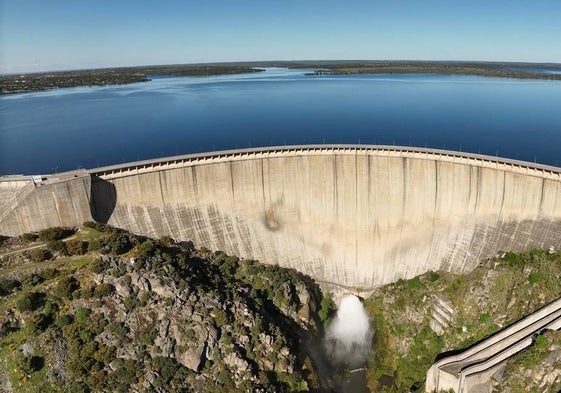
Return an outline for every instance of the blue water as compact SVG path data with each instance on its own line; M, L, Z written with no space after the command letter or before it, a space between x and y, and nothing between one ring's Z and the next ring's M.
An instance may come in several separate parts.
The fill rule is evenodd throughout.
M543 74L561 74L561 69L559 68L542 68L520 67L511 67L513 68L508 68L505 70L517 71L534 73Z
M156 78L150 82L123 86L85 87L3 96L0 100L0 174L26 173L33 174L92 167L179 154L225 149L292 144L352 143L426 146L508 157L561 166L561 81L521 80L448 75L401 75L305 76L306 70L270 69L263 73L233 76Z

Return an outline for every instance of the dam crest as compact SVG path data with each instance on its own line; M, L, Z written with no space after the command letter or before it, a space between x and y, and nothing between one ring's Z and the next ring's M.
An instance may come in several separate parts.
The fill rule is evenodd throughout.
M518 251L534 247L561 248L561 168L476 154L407 147L355 145L308 145L236 150L178 156L41 176L5 176L0 178L0 234L13 236L54 226L79 226L85 221L94 220L150 237L170 236L177 240L191 241L197 246L296 269L327 285L358 290L365 290L433 270L461 273L471 271L479 261L503 251Z

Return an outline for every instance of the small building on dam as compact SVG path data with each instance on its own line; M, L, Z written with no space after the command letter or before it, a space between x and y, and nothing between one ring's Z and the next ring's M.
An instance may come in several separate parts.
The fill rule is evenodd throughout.
M327 285L361 291L432 270L468 272L481 260L502 251L552 247L561 248L561 168L472 154L418 148L354 145L315 145L239 150L180 156L52 175L42 175L37 182L30 176L5 176L0 179L0 234L13 236L54 226L79 226L85 221L94 220L152 237L170 236L177 240L190 240L197 246L296 269Z

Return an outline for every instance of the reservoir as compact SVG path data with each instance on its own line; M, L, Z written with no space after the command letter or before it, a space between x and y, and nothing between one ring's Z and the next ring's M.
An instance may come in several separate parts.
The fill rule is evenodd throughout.
M320 76L305 75L311 70L293 70L273 68L260 73L205 77L153 77L151 82L120 86L84 87L1 96L0 101L0 174L36 174L95 167L145 159L206 151L253 147L301 144L377 144L415 146L471 152L517 159L557 166L561 165L561 81L506 79L455 75L397 74Z

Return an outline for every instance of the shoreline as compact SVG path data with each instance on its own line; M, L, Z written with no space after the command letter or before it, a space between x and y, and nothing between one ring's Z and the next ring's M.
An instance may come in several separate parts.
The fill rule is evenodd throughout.
M342 75L365 75L388 74L423 74L446 75L466 75L486 77L492 77L518 79L543 80L561 80L561 73L543 73L482 68L446 67L432 67L384 66L377 66L373 67L337 67L318 70L305 74L311 76Z
M228 75L263 72L265 67L278 67L292 69L309 69L307 76L387 74L417 74L464 75L535 80L561 80L561 64L542 63L488 62L427 61L348 61L269 61L202 64L168 65L125 67L47 72L0 75L0 95L24 93L71 87L123 85L150 81L152 76L201 76ZM560 72L539 72L539 70L549 71L555 70Z
M93 70L65 71L42 73L35 73L15 75L6 75L0 76L0 96L5 95L44 91L63 88L102 86L114 86L145 82L149 82L153 76L201 76L228 75L261 72L265 70L252 67L211 66L205 67L181 66L151 66L149 67L138 67L111 69Z

